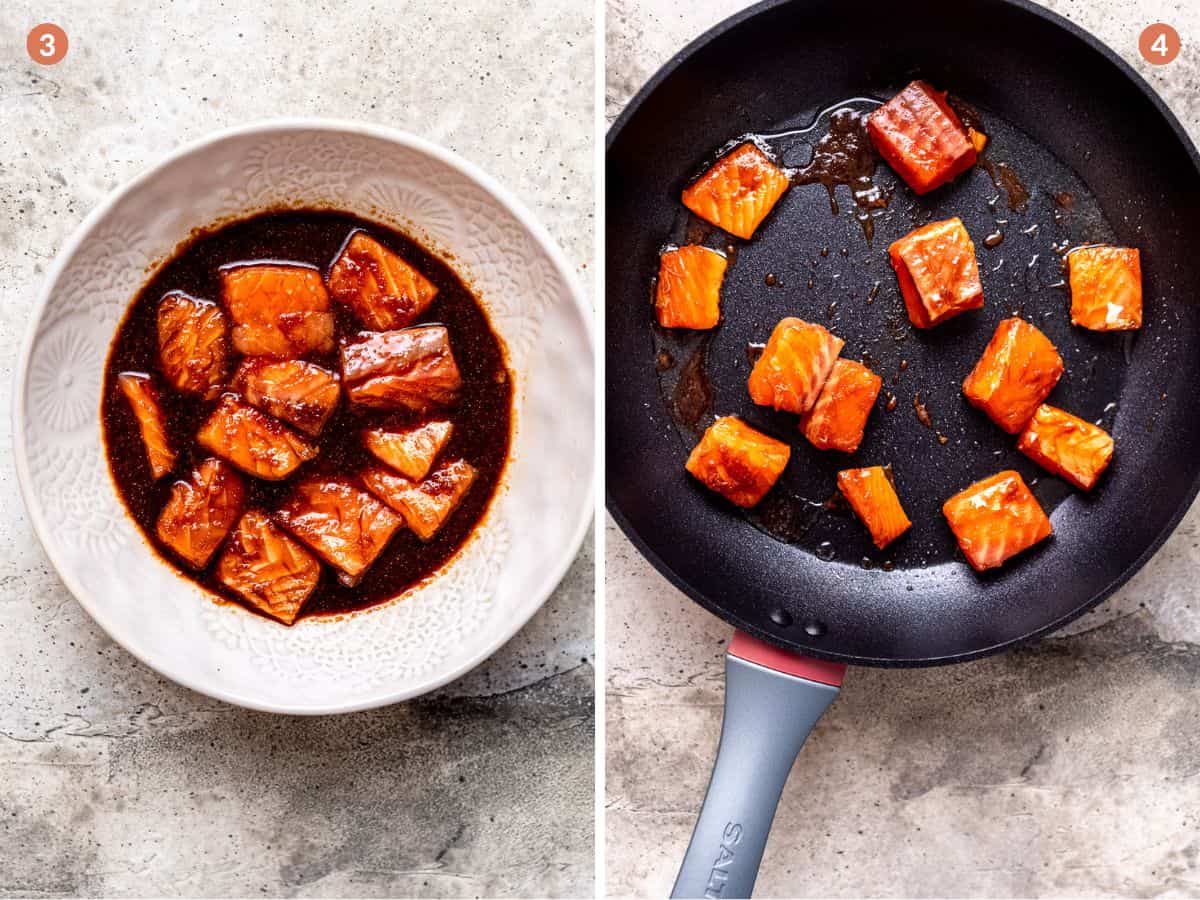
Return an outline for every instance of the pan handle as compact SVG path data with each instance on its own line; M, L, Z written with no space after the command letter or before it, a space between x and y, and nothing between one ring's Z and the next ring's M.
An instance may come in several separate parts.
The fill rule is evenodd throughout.
M722 731L708 791L672 893L675 898L750 898L778 801L800 748L822 714L838 694L845 666L792 654L737 631L726 656L726 693Z

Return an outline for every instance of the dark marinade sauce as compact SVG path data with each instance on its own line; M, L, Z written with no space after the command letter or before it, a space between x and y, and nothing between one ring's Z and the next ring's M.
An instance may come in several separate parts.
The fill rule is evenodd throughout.
M408 528L401 528L355 588L340 584L332 567L323 562L320 582L302 609L300 618L350 612L386 601L428 578L458 551L484 516L500 479L509 452L512 412L512 388L503 347L474 295L443 261L402 233L352 215L330 211L306 210L265 213L226 225L197 231L156 271L131 304L109 350L101 412L108 464L121 498L153 548L183 576L257 614L214 578L218 551L202 572L185 567L157 538L154 525L173 484L211 454L195 443L193 436L217 403L176 392L159 372L156 312L160 299L171 290L221 302L219 267L232 263L271 260L312 264L326 274L352 230L363 229L415 267L439 289L434 302L415 324L439 322L448 327L452 349L463 379L459 404L434 414L450 418L454 425L452 439L438 459L463 458L478 470L478 477L456 511L429 542L421 542ZM355 475L374 458L360 445L363 426L422 418L414 414L352 411L344 396L318 438L303 437L321 448L318 456L281 482L269 482L245 475L246 507L274 511L283 501L294 483L311 474ZM115 379L124 370L154 373L173 447L180 453L173 473L156 481L151 475L137 422ZM334 300L338 338L362 330L358 321ZM341 372L336 352L304 357L334 371ZM240 358L231 361L230 377Z

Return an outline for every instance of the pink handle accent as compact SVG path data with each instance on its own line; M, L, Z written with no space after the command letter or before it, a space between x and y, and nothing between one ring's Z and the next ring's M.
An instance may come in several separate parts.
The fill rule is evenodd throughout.
M772 670L839 688L846 672L846 664L816 659L787 651L757 639L744 632L736 631L728 647L729 654Z

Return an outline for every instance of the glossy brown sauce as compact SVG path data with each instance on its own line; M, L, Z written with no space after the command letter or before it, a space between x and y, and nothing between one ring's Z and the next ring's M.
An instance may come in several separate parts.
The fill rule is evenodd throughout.
M672 408L677 421L692 430L698 429L702 420L711 412L714 396L714 391L707 372L706 362L708 341L704 339L683 364L672 398Z
M478 470L477 479L457 509L429 542L421 542L409 529L401 529L354 588L340 584L333 569L323 562L320 582L300 612L302 617L343 613L383 603L430 577L461 548L484 516L499 483L509 453L512 419L512 385L503 348L477 298L446 263L401 232L342 213L312 210L269 213L195 233L150 279L134 299L109 350L101 412L110 472L127 509L153 547L184 576L220 596L241 603L240 599L217 581L214 574L219 551L200 573L183 566L156 536L155 525L173 482L188 475L194 466L212 454L195 444L194 435L217 403L174 392L159 372L156 312L161 297L173 290L220 302L219 268L230 263L279 260L310 264L326 273L351 231L362 228L417 269L439 289L436 298L418 322L445 324L463 381L458 404L440 414L453 420L453 436L439 459L463 458ZM321 453L282 482L268 482L245 475L247 507L272 511L282 504L294 482L313 474L355 475L373 459L361 445L360 433L365 425L405 422L406 414L351 410L343 393L339 406L315 442ZM180 455L172 474L155 481L151 475L137 423L115 380L122 371L140 371L155 374L171 442ZM335 301L338 337L361 331L361 325ZM336 352L305 357L333 371L341 371Z
M887 208L890 197L873 182L877 156L867 130L869 112L850 108L841 108L830 114L828 130L815 144L810 162L792 173L792 185L822 184L828 193L832 214L837 215L839 211L835 190L838 185L848 185L855 202L855 217L860 224L869 244L874 234L873 210ZM829 249L825 248L821 255L827 255Z

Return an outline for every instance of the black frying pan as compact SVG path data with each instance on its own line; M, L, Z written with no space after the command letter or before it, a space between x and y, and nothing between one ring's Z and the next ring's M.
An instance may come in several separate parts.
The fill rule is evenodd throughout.
M1060 627L1111 594L1152 555L1185 513L1200 486L1200 419L1192 402L1200 383L1200 159L1176 119L1137 75L1111 51L1069 22L1024 0L913 0L909 2L798 0L762 3L725 21L680 52L642 89L610 130L607 147L606 312L607 491L609 509L628 536L664 575L700 604L755 638L817 658L866 665L925 666L976 658ZM730 238L688 216L678 195L730 139L747 133L790 134L770 141L787 166L804 166L828 123L820 111L845 103L866 110L917 76L973 106L992 139L981 166L925 197L916 197L881 161L873 178L893 199L873 217L874 239L868 243L848 187L836 187L837 216L822 184L793 186L749 242ZM1015 441L966 403L959 388L1000 320L1016 312L1039 326L1058 347L1068 371L1048 401L1106 426L1117 441L1116 461L1091 494L1075 492L1015 451ZM857 454L818 453L797 433L795 418L753 406L746 392L749 342L762 342L785 314L821 322L847 341L842 356L866 359L898 399L891 413L882 394ZM925 221L961 216L977 246L987 305L926 333L910 327L886 255L886 245ZM992 574L977 575L965 564L939 509L946 497L1004 467L1020 470L1053 520L1055 536ZM747 516L691 480L682 464L704 428L719 414L734 414L793 445L793 459L780 482L756 512ZM1070 326L1061 268L1062 250L1095 241L1142 249L1146 324L1135 336L1089 332ZM722 293L723 322L710 336L663 332L655 326L651 294L660 246L687 240L734 251ZM876 552L858 521L822 504L834 494L837 469L890 463L914 528L885 552ZM717 866L712 884L750 889ZM723 838L700 852L709 856L736 855ZM913 404L918 394L932 424L921 424ZM995 232L1005 235L997 247L983 244Z

